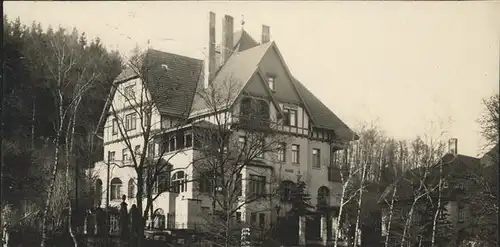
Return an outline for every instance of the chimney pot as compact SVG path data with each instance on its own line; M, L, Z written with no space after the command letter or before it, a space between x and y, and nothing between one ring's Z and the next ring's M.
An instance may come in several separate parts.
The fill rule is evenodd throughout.
M266 25L262 25L262 33L261 42L262 44L270 42L270 27Z
M225 15L223 19L222 28L222 32L221 53L221 66L225 63L230 56L234 48L233 35L233 26L234 22L233 17L229 15Z

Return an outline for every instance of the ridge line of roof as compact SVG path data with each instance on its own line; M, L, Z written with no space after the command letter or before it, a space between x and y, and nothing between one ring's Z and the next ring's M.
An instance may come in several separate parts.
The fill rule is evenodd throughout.
M181 57L190 59L200 61L205 61L202 59L200 59L189 56L176 53L168 52L160 50L153 48L148 48L147 52L148 51L152 51L159 52L171 55L173 55Z

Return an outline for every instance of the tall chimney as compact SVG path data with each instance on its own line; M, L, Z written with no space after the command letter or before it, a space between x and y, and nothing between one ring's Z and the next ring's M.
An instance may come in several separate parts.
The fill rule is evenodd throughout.
M450 139L449 140L449 144L448 142L449 148L449 153L455 155L457 155L458 151L457 153L458 149L457 151L458 145L457 147L458 143L458 139L456 138L452 138Z
M270 27L266 25L262 25L262 33L261 42L262 44L270 42Z
M211 12L209 12L209 36L208 43L209 41L208 48L208 58L206 59L205 70L205 76L204 85L205 89L208 88L209 82L213 77L213 75L216 69L215 68L216 64L215 63L215 41L216 43L215 36L215 13Z
M233 17L228 15L225 15L223 19L222 28L222 32L221 53L221 66L225 63L231 54L233 49L234 49L233 44L234 46L233 39Z

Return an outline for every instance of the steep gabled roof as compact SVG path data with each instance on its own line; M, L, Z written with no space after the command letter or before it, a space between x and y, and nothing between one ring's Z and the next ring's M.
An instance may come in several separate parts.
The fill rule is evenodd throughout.
M217 91L218 97L225 104L231 105L241 92L257 69L262 58L272 44L273 43L266 43L240 52L236 52L232 54L224 65L219 70L211 81L212 85L209 89ZM195 96L191 113L196 113L200 111L207 110L207 107L204 99L199 95L203 95L204 90L202 82L198 86L198 92Z
M202 60L171 53L149 49L145 58L147 61L147 85L153 101L161 114L183 117L187 117L189 113L193 100L195 92L199 79L202 74L203 64Z
M229 106L236 99L257 69L262 58L270 48L274 48L278 54L282 63L289 73L288 69L281 56L279 51L274 42L268 42L243 51L235 51L227 61L220 69L215 76L212 82L213 88L217 90L221 93L225 91L228 92L228 88L231 87L231 95L225 94L222 96ZM356 140L360 138L339 118L300 82L290 74L290 78L302 100L314 126L320 128L330 129L334 131L338 137L344 140ZM191 113L198 113L206 108L204 101L199 97L195 96ZM198 86L198 90L203 90L203 84ZM242 32L242 38L248 35L246 32ZM249 37L250 42L255 42Z
M295 82L297 86L297 89L300 93L305 104L308 106L314 126L320 128L330 129L334 130L336 135L345 140L356 140L360 137L355 133L335 114L326 106L313 94L299 81L295 78Z

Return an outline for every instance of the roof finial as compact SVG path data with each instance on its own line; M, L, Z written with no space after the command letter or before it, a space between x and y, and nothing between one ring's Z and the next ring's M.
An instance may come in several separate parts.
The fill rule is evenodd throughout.
M245 23L244 16L242 13L241 17L242 21L241 19L241 29L244 30L244 25Z

